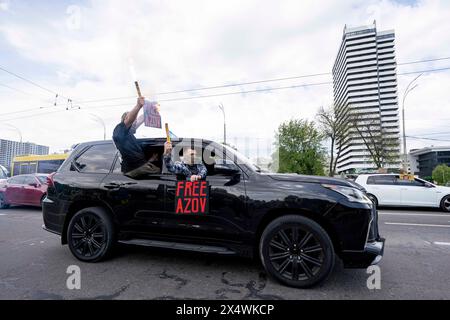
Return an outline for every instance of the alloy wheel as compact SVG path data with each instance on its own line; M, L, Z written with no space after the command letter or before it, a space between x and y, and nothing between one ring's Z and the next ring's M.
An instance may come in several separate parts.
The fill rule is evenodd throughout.
M294 281L311 279L319 273L323 263L324 257L324 251L322 246L318 239L310 232L298 227L290 227L278 231L272 238L269 243L269 258L270 262L274 268L282 277Z
M73 228L71 232L71 239L73 248L76 252L82 256L87 257L93 257L97 255L102 249L105 245L106 241L106 231L102 221L99 217L93 214L86 213L86 214L80 216L74 221Z
M443 205L446 210L446 211L450 211L450 197L446 197L448 198L444 199Z

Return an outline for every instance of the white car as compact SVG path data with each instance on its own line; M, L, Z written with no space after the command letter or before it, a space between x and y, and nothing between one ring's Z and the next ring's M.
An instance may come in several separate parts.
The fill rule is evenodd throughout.
M400 179L399 175L393 174L360 174L355 181L367 190L367 195L376 205L383 206L403 206L432 207L441 208L443 211L450 212L450 187L438 186L424 180L417 178L410 180Z

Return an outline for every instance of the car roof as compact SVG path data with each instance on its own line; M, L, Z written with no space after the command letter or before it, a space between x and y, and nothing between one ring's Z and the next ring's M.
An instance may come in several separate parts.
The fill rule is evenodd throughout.
M32 176L36 176L34 177L41 176L47 176L50 174L44 173L28 173L30 174L25 174L15 175L12 177L17 177Z
M361 176L371 176L386 175L391 175L393 176L398 175L400 174L392 173L373 173L369 174L367 173L365 174L359 174L358 177Z
M93 141L88 141L79 143L74 145L73 149L78 146L96 145L107 144L113 143L113 140L97 140ZM165 141L166 143L167 138L165 137L160 137L158 138L138 138L137 141L140 142L146 142L159 143L164 144ZM205 143L213 143L214 141L208 139L200 138L186 138L178 137L176 138L171 138L172 141L176 143L180 142L184 140L201 140Z

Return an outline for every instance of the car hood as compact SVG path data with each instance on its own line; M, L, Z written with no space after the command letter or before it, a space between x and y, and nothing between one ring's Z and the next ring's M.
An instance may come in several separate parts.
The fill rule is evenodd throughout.
M436 186L437 191L441 191L439 192L450 194L450 187L442 186Z
M320 176L305 175L295 174L264 174L275 180L280 181L310 183L327 184L344 186L356 188L365 191L362 186L354 182L339 178L335 178Z

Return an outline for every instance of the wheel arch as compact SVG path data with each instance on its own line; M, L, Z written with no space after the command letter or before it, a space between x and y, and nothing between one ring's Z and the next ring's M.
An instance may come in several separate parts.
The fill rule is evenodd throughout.
M378 197L374 194L370 192L367 192L367 194L373 196L371 197L375 198L376 202L376 205L379 205L379 197Z
M444 195L440 200L439 203L439 207L442 208L443 200L444 202L445 198L450 197L450 194L448 194Z
M67 244L67 231L69 223L73 216L79 211L86 208L93 207L99 207L103 209L111 216L113 222L117 227L117 222L113 214L112 208L111 208L105 203L99 200L80 200L71 204L68 209L67 213L65 217L61 237L61 244Z
M266 213L259 223L256 230L254 242L254 247L256 251L254 251L254 257L260 257L257 253L259 246L260 239L265 229L271 222L280 217L289 215L293 215L302 216L311 220L317 223L326 231L332 242L334 250L338 254L341 250L341 246L338 235L333 226L324 218L318 214L309 211L298 209L294 209L278 208L268 211L270 212Z

